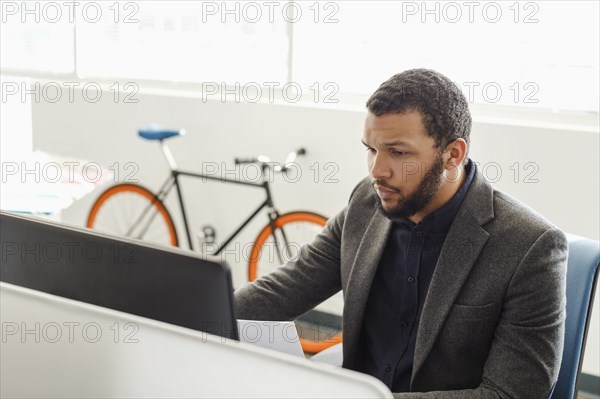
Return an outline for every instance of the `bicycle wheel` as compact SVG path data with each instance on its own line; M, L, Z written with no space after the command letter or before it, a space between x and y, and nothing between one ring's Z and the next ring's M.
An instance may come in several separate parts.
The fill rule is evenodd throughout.
M311 243L324 227L327 220L324 216L310 212L298 211L284 214L274 219L275 238L270 224L265 226L256 239L251 251L248 270L248 278L250 282L262 275L270 273L282 264L298 255L300 249L304 244ZM322 341L315 339L299 338L304 351L310 353L316 353L342 341L342 335L339 333L333 337L329 337ZM288 244L288 248L283 248L284 236Z
M149 190L139 185L126 183L112 186L102 193L93 205L88 217L86 227L116 235L135 238L159 244L177 246L178 240L174 224L170 214L162 202Z

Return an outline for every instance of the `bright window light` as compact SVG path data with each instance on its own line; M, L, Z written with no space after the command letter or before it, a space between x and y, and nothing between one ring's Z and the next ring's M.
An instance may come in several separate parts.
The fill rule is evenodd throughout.
M50 14L53 10L46 8L46 19L43 14L41 2L6 2L2 1L2 20L0 24L0 65L2 69L56 73L73 73L75 69L74 60L75 56L74 47L74 19L62 18L52 22L56 17L56 9L54 9L55 14ZM12 9L7 7L8 3L15 5L15 14L6 14ZM22 12L27 6L29 13Z
M461 87L472 103L543 109L599 113L599 1L355 1L283 2L129 1L118 1L42 2L2 1L1 67L3 71L29 71L71 74L80 78L132 79L141 81L234 84L274 82L281 84L292 82L314 90L335 91L338 99L344 94L368 95L385 79L408 68L423 67L435 69L447 75ZM77 3L73 10L63 7L63 17L57 22L48 21L57 15L53 5ZM300 9L302 18L291 18L285 9ZM65 16L72 11L73 20Z
M120 4L119 16L112 2L102 3L103 14L112 16L97 23L77 22L77 52L78 74L83 77L112 77L185 82L244 82L285 81L287 76L288 41L287 26L282 18L270 24L267 18L262 18L253 24L247 18L256 19L253 10L246 8L245 14L241 13L246 2L234 2L224 6L217 2L169 1L138 1ZM213 14L216 10L207 6L213 4L217 7L227 7L232 13L224 14L225 22L221 18L221 12Z
M294 26L294 79L308 84L312 82L335 82L343 93L371 94L381 82L394 74L410 68L423 67L439 70L460 85L473 103L500 104L566 110L598 111L599 67L599 3L595 1L564 1L439 2L339 1L338 22L316 24L306 20Z

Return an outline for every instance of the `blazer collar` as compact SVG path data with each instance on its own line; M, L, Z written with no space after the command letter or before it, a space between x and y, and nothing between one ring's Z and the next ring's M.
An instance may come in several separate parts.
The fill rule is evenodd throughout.
M412 382L429 354L442 328L446 318L467 277L490 235L481 227L494 217L493 206L493 188L483 177L480 171L476 170L474 179L456 216L451 225L447 236L442 248L423 307L418 330L416 342L412 376Z
M374 212L357 250L348 280L347 293L343 311L344 316L343 334L344 338L343 353L343 366L347 368L353 368L356 352L359 342L365 308L373 280L393 223L387 218L374 206Z

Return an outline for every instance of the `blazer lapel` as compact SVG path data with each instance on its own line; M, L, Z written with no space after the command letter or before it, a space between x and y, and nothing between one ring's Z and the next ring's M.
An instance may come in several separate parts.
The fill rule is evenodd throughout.
M343 350L344 354L344 367L352 368L361 331L363 317L372 282L386 243L392 224L379 210L375 210L366 231L359 245L351 271L348 279L347 292L343 313L344 324L343 328L344 340Z
M488 221L493 218L493 193L492 188L483 178L478 171L451 226L439 257L424 304L419 324L416 342L412 376L412 382L429 354L439 334L447 315L486 242L490 236L481 226Z

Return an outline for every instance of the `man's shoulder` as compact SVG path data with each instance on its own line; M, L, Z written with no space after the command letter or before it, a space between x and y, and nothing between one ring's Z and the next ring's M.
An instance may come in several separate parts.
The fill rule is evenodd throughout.
M358 183L351 192L345 212L355 218L364 219L365 216L372 215L377 208L377 202L379 199L375 191L370 178L367 176L358 182Z
M519 231L530 236L538 236L547 230L557 228L545 217L524 203L505 192L500 190L487 181L480 171L476 170L474 178L463 202L458 216L469 214L489 233L495 233L503 231Z
M504 242L509 243L513 243L513 247L518 247L527 248L535 242L543 235L551 230L553 235L558 242L566 242L566 237L562 231L554 224L545 217L524 203L504 192L495 189L493 190L494 216L488 227L488 231Z
M495 188L494 191L494 218L508 221L513 220L518 221L532 229L539 229L544 231L556 227L555 225L544 216L524 203L508 194Z
M349 197L348 204L333 220L345 229L351 229L354 235L358 231L363 230L370 221L373 213L377 208L378 197L372 185L369 177L365 177L356 184Z
M352 191L349 200L349 204L364 204L368 206L373 206L377 196L372 184L370 177L367 176L361 180L357 184Z

